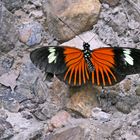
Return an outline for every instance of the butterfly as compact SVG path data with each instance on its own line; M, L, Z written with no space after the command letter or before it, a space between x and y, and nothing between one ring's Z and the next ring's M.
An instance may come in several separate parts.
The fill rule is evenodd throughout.
M68 84L74 86L81 86L81 85L90 83L93 84L100 86L106 86L113 85L123 80L126 76L127 75L140 73L140 51L139 49L129 48L111 47L99 48L91 50L90 47L89 43L84 42L83 44L83 48L82 50L80 49L68 46L49 46L40 48L33 50L30 54L31 61L38 67L42 70L49 75L54 75L54 74L59 78Z

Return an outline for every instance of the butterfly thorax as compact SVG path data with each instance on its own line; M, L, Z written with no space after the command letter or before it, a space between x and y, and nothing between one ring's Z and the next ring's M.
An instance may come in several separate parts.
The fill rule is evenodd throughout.
M95 70L95 69L90 59L91 59L91 54L90 45L89 44L84 42L83 45L84 51L83 49L84 57L84 58L88 66L88 68L91 72Z

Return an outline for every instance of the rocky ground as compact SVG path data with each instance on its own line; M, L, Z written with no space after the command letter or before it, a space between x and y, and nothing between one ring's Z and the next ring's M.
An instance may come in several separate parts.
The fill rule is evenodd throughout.
M57 17L60 17L78 34L86 41L88 41L92 38L91 44L92 48L108 46L128 47L140 49L140 0L99 0L88 0L85 2L79 2L83 7L76 7L75 1L54 0L54 2L43 0L2 0L0 3L0 140L70 140L140 140L140 76L139 74L127 76L121 83L111 87L105 87L105 94L100 94L102 91L101 87L96 86L70 87L55 77L51 82L45 80L45 75L32 64L29 55L32 50L39 47L49 45L57 45L61 43L66 44L73 45L77 47L82 46L82 41L77 37L72 39L75 35L69 28L60 22L55 21ZM85 10L87 13L83 16L79 15L75 16L80 12ZM96 5L96 7L93 11L91 4ZM70 9L67 7L74 7ZM88 19L89 22L85 24ZM76 8L76 10L70 10ZM52 13L50 14L49 9Z

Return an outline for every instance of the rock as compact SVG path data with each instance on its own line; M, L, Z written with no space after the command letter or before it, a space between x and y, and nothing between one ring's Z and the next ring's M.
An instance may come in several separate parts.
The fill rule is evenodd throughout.
M38 19L42 18L43 14L43 12L41 11L33 11L32 10L31 15L37 19Z
M21 113L13 113L7 112L8 116L7 121L11 123L14 128L15 132L16 132L15 135L9 140L18 140L23 139L21 140L37 139L41 139L43 131L43 124L38 121L37 121L34 119L30 119L28 120L22 117Z
M6 69L7 70L8 69L9 70L12 66L14 62L14 58L10 56L7 56L2 62L2 67Z
M54 116L51 118L50 122L52 126L56 128L64 126L68 121L70 118L71 117L69 113L65 111L61 111L59 112Z
M20 105L18 101L17 101L13 98L9 98L7 101L6 97L4 100L3 98L3 107L9 111L12 112L17 113L19 111L20 107Z
M7 115L5 110L4 109L0 109L0 118L5 119L6 120L8 116Z
M137 96L140 96L140 86L135 90L137 91L135 91Z
M27 111L22 111L21 113L23 118L30 119L34 118L33 117L31 113Z
M11 124L5 120L1 118L0 119L0 139L2 140L6 139L10 139L14 134L14 132L13 128Z
M61 111L63 107L64 108L66 103L68 99L67 95L68 89L66 85L62 82L60 81L55 77L53 80L52 84L49 85L47 81L46 82L45 84L44 82L44 86L46 83L46 85L48 89L43 91L46 91L46 101L42 104L39 105L39 107L34 109L33 111L33 115L40 120L48 120L46 119L53 117L60 109ZM50 86L47 86L48 85Z
M117 0L100 0L101 3L106 3L110 5L111 6L115 6L121 1Z
M130 106L126 103L122 102L118 101L120 102L117 102L116 107L119 111L126 114L130 113L131 109L130 111Z
M85 117L90 117L92 112L92 108L95 107L99 106L98 105L97 98L97 94L101 92L98 88L84 87L85 88L75 89L76 90L72 89L74 90L69 92L72 94L73 94L71 98L70 99L67 104L67 108L75 112L76 112L81 115Z
M102 122L106 122L110 120L110 117L111 115L100 110L102 109L99 108L94 108L92 112L92 117L96 120L98 120Z
M63 1L65 0L57 0L53 1L49 0L44 0L43 3L43 11L45 12L47 19L46 25L51 33L59 40L61 41L65 41L70 39L79 34L92 28L93 24L94 24L97 22L97 18L98 18L101 6L101 5L98 0L90 0L82 1L74 0L76 1L69 0ZM62 21L61 21L57 18L61 18ZM68 27L69 25L70 27L70 28ZM70 29L71 27L72 29L72 30ZM65 23L67 24L64 24Z
M135 133L140 139L140 128L138 128Z
M126 79L121 82L121 86L123 91L126 92L130 91L132 83L131 79Z
M43 28L40 23L36 22L30 22L28 23L23 23L23 24L19 26L18 31L19 29L19 40L24 43L28 45L28 46L32 46L40 43L42 39L43 35L42 37L43 33Z
M44 140L84 140L88 139L88 136L85 135L85 132L83 128L79 126L75 127L65 128L58 131L53 134L51 134L47 136L46 137Z
M3 54L8 52L14 48L16 43L18 40L18 35L15 24L16 24L16 20L14 16L5 8L1 2L0 3L0 14L1 12L0 17L0 57Z
M8 55L4 55L6 56L2 56L0 60L0 76L4 74L5 73L9 72L11 67L12 67L12 66L14 62L14 58Z
M6 73L1 76L0 77L0 84L1 84L7 87L10 87L12 92L14 92L14 90L17 84L16 81L19 75L19 72L17 71L12 70L10 71L7 73Z
M28 0L17 0L19 1L15 0L2 0L2 1L7 9L11 11L12 10L19 9L24 3L25 2Z

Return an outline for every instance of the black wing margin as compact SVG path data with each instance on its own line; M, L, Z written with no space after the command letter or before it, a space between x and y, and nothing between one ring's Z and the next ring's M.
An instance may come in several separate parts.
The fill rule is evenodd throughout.
M57 47L55 47L51 46L47 46L49 47L44 47L36 49L30 53L30 58L33 63L34 64L40 69L43 71L47 72L45 73L59 74L64 73L66 69L66 65L64 59L65 59L64 52L63 54L64 50L64 48L62 47L55 46Z
M134 74L139 74L140 72L140 51L139 49L129 48L114 48L115 57L115 61L116 65L115 70L118 75L123 76Z

